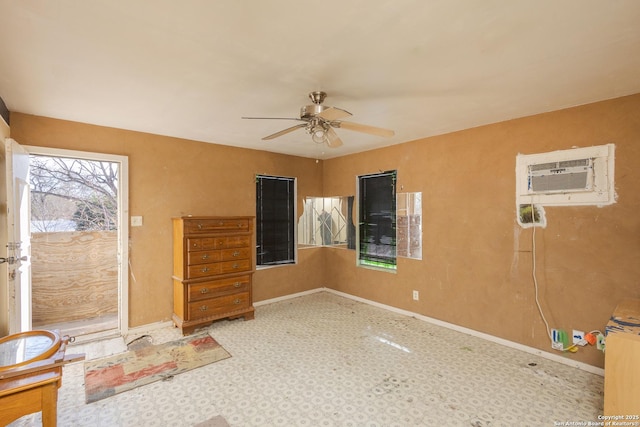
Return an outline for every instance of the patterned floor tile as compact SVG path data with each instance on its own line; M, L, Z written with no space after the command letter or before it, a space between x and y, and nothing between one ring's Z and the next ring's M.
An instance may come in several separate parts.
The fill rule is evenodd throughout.
M595 421L602 412L603 379L598 376L533 355L326 292L314 294L257 307L255 320L219 321L206 329L233 357L177 376L171 380L155 383L87 405L84 401L83 364L79 363L64 367L63 387L59 390L58 421L59 426L87 426L108 427L131 426L190 427L218 415L223 416L231 426L404 426L506 426L553 425L554 421ZM180 338L179 329L165 328L148 332L154 345ZM34 414L13 422L12 427L40 426L41 415Z

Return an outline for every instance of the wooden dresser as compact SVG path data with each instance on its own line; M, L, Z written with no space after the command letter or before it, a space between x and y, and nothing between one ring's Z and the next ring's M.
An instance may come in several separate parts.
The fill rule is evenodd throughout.
M606 327L605 375L604 382L604 416L618 416L619 425L638 425L640 421L640 299L627 299L619 303Z
M254 318L254 309L252 302L253 252L252 247L254 217L189 217L173 218L173 234L174 250L173 263L174 309L173 320L176 326L181 328L183 334L187 335L197 328L218 319L244 317L246 321Z

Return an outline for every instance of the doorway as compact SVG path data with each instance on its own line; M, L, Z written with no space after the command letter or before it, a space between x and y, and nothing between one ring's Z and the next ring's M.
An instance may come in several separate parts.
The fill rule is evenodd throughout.
M127 157L120 156L36 147L26 147L29 153L31 252L31 279L30 308L32 329L55 329L80 341L126 334L128 319L127 220Z

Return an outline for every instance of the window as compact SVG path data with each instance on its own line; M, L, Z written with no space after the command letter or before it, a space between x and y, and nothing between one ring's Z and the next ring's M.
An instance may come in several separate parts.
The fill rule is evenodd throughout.
M395 189L396 171L388 171L375 174L358 176L359 223L358 254L358 265L372 266L392 270L396 270L396 193Z
M421 192L410 192L408 193L397 193L396 202L397 206L396 217L396 233L397 237L396 244L396 252L398 257L402 257L422 260L422 213Z
M352 219L354 196L340 196L336 197L307 197L304 201L304 210L298 221L298 244L306 246L329 246L355 249L355 226Z
M256 175L256 232L257 254L256 258L258 266L289 264L295 263L295 178L280 177L276 176Z

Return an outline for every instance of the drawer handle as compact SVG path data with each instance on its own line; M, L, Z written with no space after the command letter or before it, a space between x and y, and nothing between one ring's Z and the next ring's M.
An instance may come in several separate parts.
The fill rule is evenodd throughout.
M198 244L194 242L193 245L193 247L197 247L198 245Z
M204 254L202 257L202 260L205 260L209 258L209 255L208 254Z
M235 251L233 254L233 257L236 257L240 255L240 252L239 251Z
M236 269L240 266L236 263L234 263L232 267L234 269Z
M209 271L209 268L208 267L204 267L201 271L201 272L205 273Z
M202 294L205 294L209 292L209 289L208 288L204 288L200 290L201 295Z
M202 229L203 227L204 226L200 223L197 225L198 229Z
M242 224L240 223L238 223L237 226L238 228L242 228Z
M224 244L224 240L220 240L218 243L219 246L222 246Z
M237 305L241 303L241 301L238 297L238 299L236 299L232 302L236 305Z
M224 222L223 221L219 221L218 225L223 226L224 224Z
M208 306L206 305L204 305L200 307L199 310L204 312L205 311L209 310L208 309Z
M239 288L241 286L241 282L235 282L234 285L235 288Z

